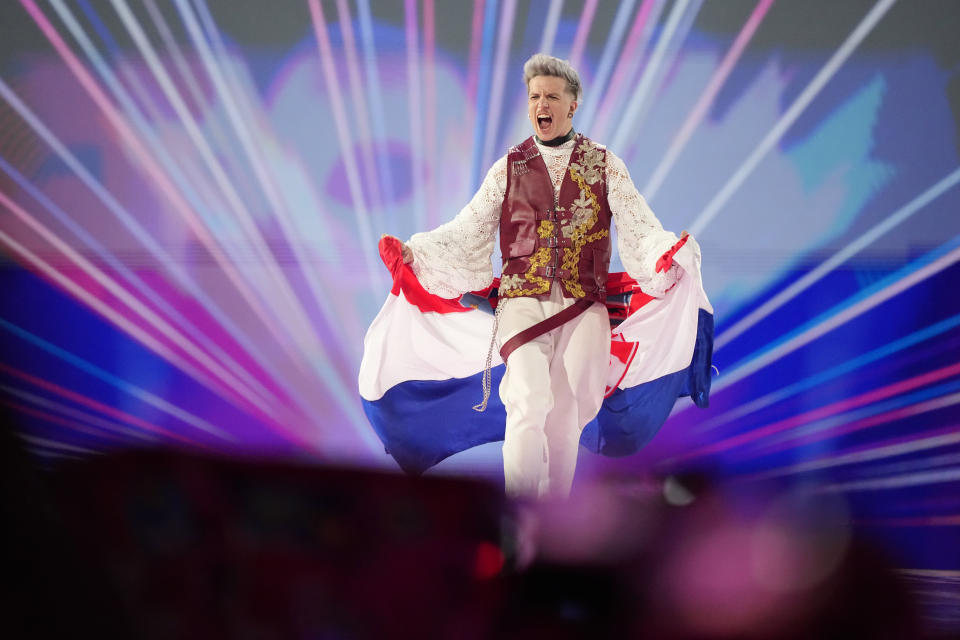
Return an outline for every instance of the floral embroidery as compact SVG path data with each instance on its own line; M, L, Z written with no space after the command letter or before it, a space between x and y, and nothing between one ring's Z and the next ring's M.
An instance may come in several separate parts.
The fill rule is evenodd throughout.
M577 212L577 213L572 220L572 223L576 229L585 226L593 226L588 224L590 220L592 212L588 210L584 211Z
M523 285L524 281L521 275L518 274L502 276L500 282L499 291L502 293L512 289L518 289Z
M579 197L574 201L573 206L575 211L592 208L592 202L587 193L584 189L581 189Z
M580 283L579 263L584 246L608 236L610 229L601 229L589 235L588 231L598 224L601 208L598 197L590 186L601 183L606 166L605 151L593 142L581 137L568 166L569 176L580 189L579 197L570 204L570 217L560 216L561 222L540 221L536 231L541 239L554 236L558 225L563 237L572 240L572 247L564 248L561 267L569 271L570 277L561 281L568 293L580 299L586 295ZM501 277L500 294L506 297L543 294L550 290L551 280L536 275L537 269L550 263L554 258L553 250L541 247L530 258L528 270L522 274ZM557 214L566 210L557 207Z
M609 229L602 229L588 236L585 233L598 222L601 208L597 196L589 186L597 183L605 166L605 158L603 152L593 142L585 141L581 144L582 154L578 162L571 162L569 168L570 177L580 188L580 196L573 204L573 215L570 222L571 228L568 235L566 225L562 230L565 236L573 239L573 247L564 249L562 268L570 270L570 278L562 281L568 292L575 297L582 298L585 294L580 283L579 264L583 247L587 244L601 239L609 235Z
M604 167L605 163L604 153L596 144L591 141L584 139L580 146L582 154L578 162L571 162L570 167L571 175L575 172L581 176L587 185L595 185L601 178L601 172ZM581 191L581 198L584 192Z

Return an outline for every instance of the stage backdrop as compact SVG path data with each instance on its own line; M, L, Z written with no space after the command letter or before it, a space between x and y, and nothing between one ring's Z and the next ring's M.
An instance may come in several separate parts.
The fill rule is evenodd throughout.
M375 248L382 232L405 238L455 216L498 156L528 135L521 63L537 50L571 59L586 84L575 127L620 155L666 228L693 232L703 248L703 277L717 320L714 388L708 411L682 401L660 435L638 456L611 462L582 454L580 475L699 467L746 484L769 480L845 497L857 522L901 554L896 561L913 579L939 581L933 591L956 593L960 523L960 133L960 6L948 0L810 0L463 1L20 0L0 3L0 401L14 412L25 445L44 463L133 447L168 445L220 452L264 453L387 467L392 465L365 419L355 385L364 332L390 288ZM439 470L499 476L499 449L493 445L449 459ZM960 625L945 599L942 619Z

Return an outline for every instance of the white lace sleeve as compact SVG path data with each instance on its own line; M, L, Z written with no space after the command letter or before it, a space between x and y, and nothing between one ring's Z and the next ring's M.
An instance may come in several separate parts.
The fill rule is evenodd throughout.
M638 282L645 293L660 297L680 278L679 268L674 264L667 272L656 273L657 260L678 241L677 236L665 230L633 183L624 162L608 150L607 155L607 180L608 200L617 230L619 255L628 274Z
M453 220L431 231L413 235L407 243L414 255L412 268L420 283L431 293L446 298L453 298L465 292L483 289L491 283L493 276L491 259L506 186L506 155L493 165L479 189L470 201Z

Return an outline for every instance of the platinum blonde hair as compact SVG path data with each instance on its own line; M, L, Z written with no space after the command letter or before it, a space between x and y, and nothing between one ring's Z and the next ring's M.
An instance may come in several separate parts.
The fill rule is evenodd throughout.
M551 76L561 78L565 80L567 92L578 102L582 99L582 86L577 72L568 61L544 54L538 53L530 57L523 66L524 82L528 89L530 81L535 76Z

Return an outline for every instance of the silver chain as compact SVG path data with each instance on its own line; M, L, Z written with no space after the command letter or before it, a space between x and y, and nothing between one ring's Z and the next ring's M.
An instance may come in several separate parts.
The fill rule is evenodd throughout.
M480 412L484 412L486 410L491 391L492 373L491 375L492 363L492 357L498 329L500 315L506 303L506 298L500 297L497 306L494 316L493 330L486 358L485 367L482 379L483 398L481 403L473 406L473 410Z

